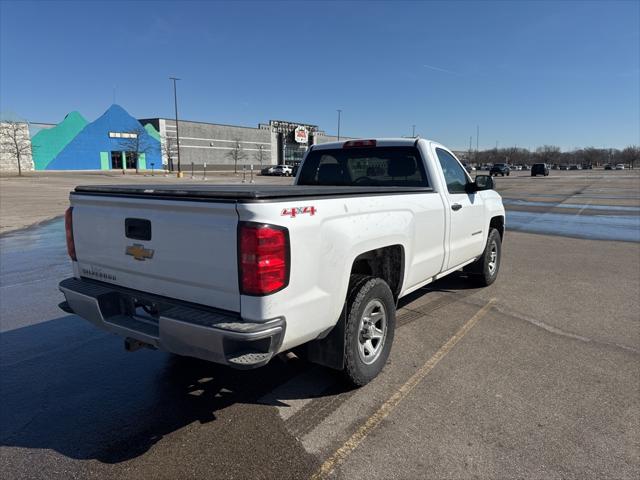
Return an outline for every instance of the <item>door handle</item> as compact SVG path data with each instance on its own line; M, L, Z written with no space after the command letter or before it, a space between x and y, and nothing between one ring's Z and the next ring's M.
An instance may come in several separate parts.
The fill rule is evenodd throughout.
M451 209L455 211L457 211L461 209L462 207L462 205L458 203L455 203L451 205Z

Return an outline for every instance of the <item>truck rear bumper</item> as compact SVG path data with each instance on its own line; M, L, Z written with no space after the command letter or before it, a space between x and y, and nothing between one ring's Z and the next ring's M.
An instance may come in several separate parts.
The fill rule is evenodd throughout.
M72 312L89 321L98 327L128 339L133 339L156 348L181 355L194 357L239 368L253 368L265 365L280 348L285 330L285 319L281 317L262 322L249 322L232 313L224 312L87 279L67 278L58 285L67 300L59 307L68 312Z

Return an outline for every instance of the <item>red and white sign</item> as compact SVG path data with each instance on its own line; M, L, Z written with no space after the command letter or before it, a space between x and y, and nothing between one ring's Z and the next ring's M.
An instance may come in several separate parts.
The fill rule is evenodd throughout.
M299 126L295 129L294 134L294 138L297 143L305 144L308 143L308 133L307 129L303 126Z

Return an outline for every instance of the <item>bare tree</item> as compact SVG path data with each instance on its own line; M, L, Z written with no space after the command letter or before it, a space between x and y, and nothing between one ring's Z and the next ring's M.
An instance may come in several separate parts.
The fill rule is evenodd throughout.
M265 158L264 145L262 145L256 144L257 151L255 152L254 156L255 160L259 162L261 168Z
M238 162L244 160L246 157L246 153L243 149L239 139L234 139L234 145L231 150L226 155L234 161L234 173L237 173L237 168Z
M635 168L636 161L640 163L640 147L636 145L634 146L629 146L624 149L620 152L619 156L624 162L629 164L631 169Z
M22 177L22 159L30 154L32 148L28 131L25 134L25 122L3 121L0 124L0 148L16 159L18 168L18 175Z
M175 138L164 135L162 139L161 145L162 149L162 153L167 159L167 167L169 171L173 171L173 157L176 152L175 148L177 143Z
M147 139L147 131L140 127L138 127L124 133L125 135L120 142L120 146L127 152L132 152L134 156L136 174L139 174L139 158L141 153L148 154L153 148ZM126 167L126 158L123 158L123 172Z
M588 147L583 149L577 150L575 153L576 158L581 159L581 162L586 165L596 165L602 163L607 163L608 161L609 154L607 150L594 148L592 147Z
M548 145L543 146L536 149L536 154L539 158L541 162L551 164L556 163L559 159L561 155L560 148L556 146Z

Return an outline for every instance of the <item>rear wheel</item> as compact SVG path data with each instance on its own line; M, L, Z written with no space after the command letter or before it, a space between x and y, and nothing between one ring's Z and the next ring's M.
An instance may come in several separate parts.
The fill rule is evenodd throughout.
M356 386L365 385L379 374L388 359L395 332L395 303L391 290L385 281L379 278L354 274L351 278L349 293L347 300L347 316L345 328L345 365L344 372L348 380Z

